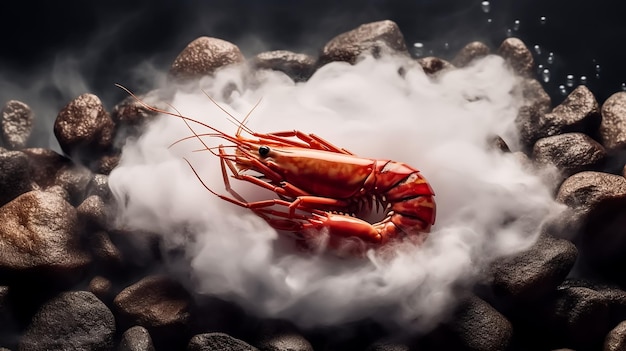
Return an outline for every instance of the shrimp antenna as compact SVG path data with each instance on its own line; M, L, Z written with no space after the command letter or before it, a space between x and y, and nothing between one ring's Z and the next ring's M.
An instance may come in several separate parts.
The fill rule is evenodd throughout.
M196 133L194 129L190 126L188 122L192 122L198 124L211 130L215 132L219 137L232 142L237 143L236 139L226 134L218 129L207 124L186 116L185 116L177 109L171 104L167 103L167 105L173 109L176 113L161 109L150 105L145 102L125 87L117 83L114 85L123 90L136 100L138 103L147 109L154 112L172 116L182 119L197 139L202 143L205 148L209 148L203 140L202 141L201 135Z
M236 135L239 136L241 133L241 129L245 130L248 134L255 135L254 131L249 128L245 125L247 120L251 114L257 107L260 103L262 99L259 99L252 109L247 114L242 121L241 121L234 116L224 108L214 99L202 88L202 91L208 99L212 102L222 111L229 116L229 122L233 123L234 125L238 127Z

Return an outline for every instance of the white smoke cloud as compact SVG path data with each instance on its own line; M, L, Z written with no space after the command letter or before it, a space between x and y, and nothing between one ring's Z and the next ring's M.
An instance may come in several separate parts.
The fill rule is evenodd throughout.
M197 283L198 292L212 294L233 300L258 313L287 318L306 326L342 322L368 317L424 328L432 327L453 307L458 289L471 283L484 265L497 257L524 249L535 241L541 224L549 214L559 209L545 184L536 176L525 171L512 155L490 150L487 141L494 134L500 135L515 149L517 138L513 122L521 99L514 92L518 79L508 70L500 57L488 56L472 65L431 78L408 59L390 58L379 59L367 58L355 65L338 62L323 66L308 82L295 84L280 73L265 72L256 84L248 84L239 68L228 68L201 82L203 89L236 117L244 117L262 97L262 102L252 113L248 126L259 133L295 129L316 134L363 157L391 159L407 163L419 169L435 190L438 209L437 221L426 243L418 248L409 245L398 248L397 256L385 260L372 255L367 259L354 261L323 256L310 257L289 250L289 239L279 235L262 220L246 210L219 199L205 190L182 157L188 158L208 186L225 193L218 159L207 152L191 152L203 146L196 139L187 140L168 149L168 144L192 134L180 119L165 116L153 122L143 136L126 144L120 164L110 175L109 184L122 205L120 220L125 227L157 232L174 245L183 245L190 260L189 270ZM178 92L172 104L185 115L232 133L237 129L218 108L197 88L190 92ZM248 200L266 198L273 194L233 179L232 186ZM222 98L226 86L237 86L228 97ZM225 142L206 138L213 146ZM194 124L196 132L209 132Z

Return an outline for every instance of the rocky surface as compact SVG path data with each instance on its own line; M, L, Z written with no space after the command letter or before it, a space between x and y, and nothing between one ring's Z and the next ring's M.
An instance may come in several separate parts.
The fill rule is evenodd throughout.
M181 80L197 79L203 76L212 74L218 69L233 64L243 63L245 59L238 46L221 39L209 37L200 37L190 42L175 59L171 66L169 73L174 79Z
M535 350L625 350L626 314L626 240L622 232L626 224L626 183L622 153L626 140L626 93L618 92L600 105L588 87L580 85L556 107L538 81L532 77L535 68L532 54L521 40L509 37L497 49L480 42L469 43L449 61L433 56L415 58L410 65L422 67L428 80L466 66L486 55L501 55L521 78L513 93L523 98L516 122L520 133L520 147L496 137L487 141L494 152L509 153L531 173L550 165L562 173L553 195L567 210L539 236L535 244L514 255L502 257L483 269L482 279L469 290L461 284L451 316L432 330L407 330L371 320L355 320L346 325L309 328L284 320L256 316L236 304L210 296L194 294L187 281L168 269L169 252L161 238L151 233L119 228L113 217L116 202L108 186L108 175L119 161L119 151L128 138L140 137L143 129L157 114L132 97L119 102L109 113L97 96L86 93L75 98L59 111L52 129L62 151L29 147L28 143L35 118L27 104L14 100L6 102L0 119L0 243L0 350L299 350ZM249 74L276 69L295 82L307 81L320 66L336 60L353 64L365 55L409 57L403 35L394 21L381 21L362 25L330 39L317 57L281 50L262 52L247 61L236 45L217 38L201 37L189 43L173 61L169 72L170 84L205 78L228 66L241 64ZM166 108L172 91L153 90L138 96L151 105ZM608 164L619 170L620 175L607 171Z

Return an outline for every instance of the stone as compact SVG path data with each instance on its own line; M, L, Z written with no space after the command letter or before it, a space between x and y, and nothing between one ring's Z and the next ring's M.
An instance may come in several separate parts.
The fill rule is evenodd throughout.
M452 332L450 343L456 346L445 349L457 349L481 351L494 350L505 350L510 346L513 334L513 329L511 323L500 313L489 304L483 300L475 296L470 296L463 301L459 306L448 326Z
M277 50L275 51L270 51L257 54L252 60L252 65L257 69L267 69L280 71L286 74L292 79L297 82L307 81L312 76L316 69L316 59L309 55L301 53L296 53L285 50Z
M2 110L1 117L1 124L0 135L4 145L11 150L21 149L26 147L33 129L34 114L30 107L26 104L20 101L15 100L11 100L7 102Z
M568 217L578 231L576 240L580 255L579 259L582 264L594 270L594 272L603 278L622 283L626 282L622 272L626 264L626 238L621 230L617 229L626 225L626 217L622 214L626 213L626 179L622 176L599 172L588 171L575 174L564 181L557 195L557 200L567 205L572 209Z
M89 197L94 195L99 197L106 203L110 202L113 198L111 190L108 184L108 175L102 174L94 174L91 178L87 185L86 190L85 196Z
M25 153L18 151L14 151L0 150L0 206L4 205L18 196L27 192L33 189L31 171L29 168L29 158Z
M388 20L381 21L364 24L350 31L340 34L329 41L324 47L320 56L320 61L321 65L335 61L345 61L354 64L362 54L369 54L378 57L384 54L392 54L408 56L408 52L403 35L395 22Z
M601 108L602 122L601 120L599 131L602 143L609 152L624 148L626 145L626 92L617 92L606 99Z
M82 94L63 107L57 116L54 125L54 133L64 153L71 158L77 158L82 162L91 160L91 158L109 150L113 145L113 141L115 125L109 114L98 97L92 94Z
M626 321L623 321L620 323L608 333L604 341L603 351L626 351Z
M598 169L606 158L607 154L603 146L583 133L566 133L539 139L534 145L532 157L537 164L541 166L552 165L556 166L562 173L565 177L582 171Z
M63 350L80 350L109 351L113 349L113 340L116 328L114 316L106 306L90 292L82 291L63 292L44 304L35 315L19 342L18 350L30 351Z
M518 87L523 99L523 105L535 109L542 114L549 112L552 107L552 103L551 98L539 81L533 78L523 78Z
M88 197L76 208L80 225L82 226L83 230L90 230L90 231L102 229L107 229L113 218L111 211L100 197L96 195L93 195Z
M563 182L556 196L556 200L584 214L588 214L595 208L607 202L612 202L626 200L626 178L620 176L602 172L590 171L586 171L572 175Z
M530 77L534 76L534 65L535 65L532 53L521 39L513 37L511 37L504 40L498 49L497 53L505 59L515 73L523 77Z
M599 106L594 96L585 85L581 85L571 92L565 100L548 113L543 113L542 109L545 103L535 106L526 106L520 109L516 122L520 132L522 141L525 145L532 146L536 140L545 137L571 132L578 132L593 136L597 131L602 117L599 111Z
M285 320L274 320L264 320L259 327L255 328L257 336L256 336L254 344L260 349L266 351L283 351L287 350L294 351L313 351L313 347L309 341L305 338L294 324Z
M475 41L467 44L462 48L452 60L452 64L457 67L464 67L468 65L476 59L484 57L490 54L490 48L484 43L479 41Z
M187 333L191 318L192 299L190 295L181 284L166 276L155 276L147 277L124 289L115 297L113 304L121 326L130 326L139 325L145 327L153 337L156 345L163 343L170 345L175 345L181 342Z
M31 176L33 180L40 188L45 189L52 186L57 185L57 174L60 170L68 167L72 167L73 163L70 159L60 154L53 150L44 148L29 148L21 150L29 157L29 167Z
M78 273L83 271L92 260L81 248L77 231L78 223L76 210L62 198L54 194L40 191L32 191L22 195L0 208L0 246L4 249L0 250L0 269L7 271L27 271L41 274L46 273L69 279L76 279L80 277Z
M184 81L191 79L198 79L204 76L213 74L218 69L230 65L242 63L245 59L239 48L235 45L227 41L216 38L203 36L196 39L189 43L175 59L172 64L169 71L169 75L176 80Z
M547 312L552 315L553 322L552 322L554 333L560 336L563 341L563 346L579 349L598 349L601 347L605 337L611 328L609 322L609 308L606 299L599 293L591 289L580 287L566 287L558 290L557 298L552 312Z
M147 329L143 327L139 326L134 326L125 331L123 335L119 346L117 351L154 351L155 349L153 344L152 339Z
M568 240L555 238L547 235L541 235L534 245L521 253L496 260L489 269L492 275L492 285L496 295L501 296L513 301L531 302L539 300L552 293L564 280L574 265L577 257L577 247Z
M111 302L113 298L112 296L112 282L108 279L104 277L100 276L96 276L91 279L88 285L88 291L92 293L100 300L107 304Z
M216 351L220 350L227 351L258 351L258 349L246 343L227 334L215 332L213 333L209 333L199 334L192 337L188 344L187 351Z
M432 75L449 70L453 69L456 67L447 61L437 57L425 57L417 60L418 63L422 68L426 74Z

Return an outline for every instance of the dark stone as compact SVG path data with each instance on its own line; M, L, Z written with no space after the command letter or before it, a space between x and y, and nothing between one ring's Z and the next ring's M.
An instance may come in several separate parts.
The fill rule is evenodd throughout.
M606 202L610 202L626 200L626 178L620 176L602 172L586 171L572 175L563 182L556 197L556 200L584 214L588 214L596 207Z
M108 279L101 276L97 276L90 280L88 287L88 291L92 293L99 299L109 306L113 299L112 282Z
M189 342L187 349L187 351L258 351L258 349L246 343L227 334L221 333L205 333L193 336Z
M497 350L506 350L510 345L513 334L513 329L511 323L500 313L489 304L476 296L472 296L467 298L460 304L451 321L446 324L451 332L450 339L445 342L449 345L444 349L457 349L478 351Z
M566 133L539 139L535 144L533 148L533 158L536 163L541 166L550 165L557 167L562 173L566 177L585 170L592 170L601 166L607 155L605 149L597 142L585 134L579 133Z
M609 97L603 104L601 110L602 119L599 129L602 143L608 151L612 151L622 149L626 146L626 92L617 92Z
M552 103L551 99L549 95L545 90L540 82L533 78L524 78L517 88L521 90L520 91L524 102L523 101L524 106L530 107L537 110L539 113L544 114L550 111L552 107Z
M58 170L54 181L56 185L59 185L66 190L70 198L70 203L75 206L77 206L84 201L87 187L92 178L92 174L90 170L86 168L72 165L68 167L64 167Z
M88 245L97 264L105 271L114 271L121 268L123 265L123 259L120 251L111 240L107 232L101 230L88 234Z
M599 110L599 106L593 94L583 84L571 92L566 99L549 113L543 113L542 109L544 105L530 106L526 106L520 109L516 122L520 131L522 142L527 146L533 145L535 141L543 137L551 136L571 132L578 132L590 135L595 134L600 124L601 116Z
M139 326L134 326L125 331L123 335L122 334L122 339L118 348L118 351L154 351L155 349L151 338L148 330L143 327Z
M59 113L54 124L54 133L64 153L73 158L75 157L82 162L88 162L94 158L111 149L113 142L115 125L109 114L98 97L92 94L83 94L78 97L65 106Z
M344 61L354 64L362 54L369 54L375 57L378 57L384 54L395 54L404 55L408 57L408 53L403 35L395 22L387 20L364 24L350 31L340 34L329 41L324 47L320 56L320 63L325 64L334 61Z
M626 321L623 321L611 330L607 335L604 341L603 351L626 351Z
M73 166L72 160L50 149L40 148L27 148L27 149L20 150L28 156L31 176L37 185L44 189L57 184L57 173L61 170Z
M85 197L89 197L94 195L100 197L105 203L110 202L113 198L108 182L108 176L104 174L94 174L93 176L87 185Z
M316 67L316 60L311 56L306 54L296 53L284 50L278 50L274 51L264 52L255 56L252 60L253 67L260 69L268 69L280 71L286 74L295 81L298 82L305 81L309 79L315 71Z
M562 346L574 348L577 350L598 350L602 345L605 337L611 328L610 323L609 307L606 299L599 293L591 289L580 287L568 287L559 290L551 315L553 328L554 333L562 339Z
M496 295L504 297L513 302L530 302L539 300L553 293L558 286L562 283L575 263L577 256L577 249L571 242L546 235L542 235L532 247L518 254L500 259L493 263L490 271L492 275L492 285Z
M4 249L0 250L0 269L8 271L27 271L40 274L47 273L70 280L80 278L79 273L87 267L91 259L81 248L78 239L77 231L78 225L76 210L62 198L50 193L39 191L32 191L22 195L0 208L0 246Z
M476 59L484 57L490 54L490 49L487 45L483 43L478 41L473 42L469 43L462 48L452 60L452 65L459 67L464 67L468 65Z
M192 299L190 295L181 284L165 276L149 276L130 286L121 291L115 298L113 303L121 326L130 326L139 325L145 327L153 337L156 345L164 343L173 347L186 340L191 316Z
M245 58L237 46L227 41L216 38L203 36L196 39L187 45L179 55L175 59L170 68L169 73L171 77L177 80L182 80L197 79L207 75L211 75L218 69L230 65L244 62Z
M533 55L523 41L518 38L512 37L504 40L498 49L497 53L505 59L516 74L525 77L530 77L534 76L534 62Z
M437 57L425 57L417 60L417 61L422 68L426 74L432 75L451 69L456 68L449 62Z
M25 148L30 137L33 127L34 114L28 105L22 102L14 100L10 100L5 105L2 111L1 118L1 131L0 135L5 146L10 149L13 150Z
M265 351L313 351L313 348L310 342L305 338L294 324L284 320L264 320L256 330L257 335L254 343L260 350Z
M572 227L577 228L579 233L576 239L580 255L580 261L581 267L586 267L593 270L595 274L605 279L611 279L619 283L626 283L626 279L623 274L623 270L626 265L626 237L621 229L626 225L626 179L621 176L605 173L588 171L575 174L564 181L557 195L557 200L570 206L569 221L573 223Z
M4 205L18 196L27 192L33 189L31 171L29 168L29 161L28 157L25 153L18 151L12 151L0 150L0 206Z
M90 231L102 229L107 229L110 225L113 215L102 199L98 195L93 195L88 197L76 208L80 225L82 226L83 230L88 230Z
M35 315L31 323L27 328L19 343L18 350L30 351L45 350L79 350L108 351L113 349L113 338L115 331L115 319L110 310L90 292L81 291L63 293L44 304Z

